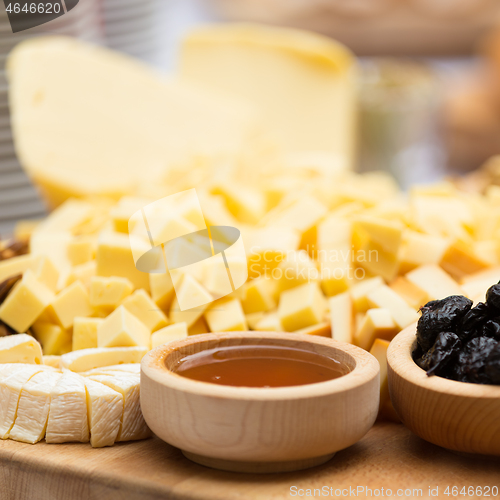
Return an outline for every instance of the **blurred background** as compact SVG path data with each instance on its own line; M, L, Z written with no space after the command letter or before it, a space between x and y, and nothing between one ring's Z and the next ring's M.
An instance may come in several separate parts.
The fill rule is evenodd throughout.
M134 56L167 73L176 63L175 56L179 41L191 26L208 22L249 21L309 29L333 37L346 45L360 58L358 143L357 166L358 171L389 170L404 189L413 183L431 182L446 176L464 176L480 185L486 175L491 179L497 175L493 167L478 170L489 157L500 152L500 2L496 0L81 0L76 8L51 23L13 35L3 5L0 12L0 56L2 70L0 76L0 233L8 233L16 219L43 216L44 208L35 190L17 162L10 130L8 102L8 85L3 68L8 52L21 40L43 34L64 34L107 46Z

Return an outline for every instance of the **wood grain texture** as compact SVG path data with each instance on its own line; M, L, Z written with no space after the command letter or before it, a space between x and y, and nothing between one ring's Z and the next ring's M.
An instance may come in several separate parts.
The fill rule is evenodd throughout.
M215 470L195 464L184 457L180 451L157 438L117 445L111 448L93 449L87 444L75 444L47 445L44 441L33 446L8 440L0 442L0 500L229 500L290 500L290 487L307 488L320 488L325 486L342 489L359 486L371 488L391 488L395 497L397 488L422 489L423 495L418 498L429 498L427 488L439 486L439 498L449 498L442 494L446 486L499 486L499 462L462 456L421 440L401 424L377 423L361 441L337 454L326 464L305 471L267 475L234 473ZM357 498L368 498L363 492Z
M202 464L233 471L264 472L268 463L268 472L298 470L325 462L335 452L351 445L363 437L373 424L377 415L379 396L379 364L375 358L360 348L330 339L299 334L233 332L201 335L173 342L155 349L144 357L141 366L141 406L145 420L154 433L169 443L178 447ZM232 387L206 383L180 376L166 368L175 366L176 360L203 350L227 345L269 345L286 346L332 357L348 367L349 373L339 378L316 384L273 388Z
M459 382L435 376L429 378L423 370L417 366L411 357L411 353L414 348L416 328L414 324L404 330L393 339L387 353L389 386L393 406L403 422L407 427L422 438L432 443L449 449L467 453L500 456L500 387Z

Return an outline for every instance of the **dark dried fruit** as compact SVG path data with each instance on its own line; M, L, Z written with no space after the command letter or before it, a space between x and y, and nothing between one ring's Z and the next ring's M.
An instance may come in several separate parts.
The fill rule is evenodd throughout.
M485 367L485 361L492 351L498 345L498 341L494 339L486 337L478 337L469 341L465 346L463 351L459 357L459 361L462 366L462 374L469 382L478 383L487 383L484 371Z
M461 319L471 310L472 305L472 301L465 297L456 295L440 300L431 301L421 308L422 314L418 322L417 329L417 341L420 347L425 351L429 350L434 344L438 335L442 332L454 332Z
M483 303L478 303L474 308L467 312L458 325L456 332L460 339L464 342L472 338L476 335L480 335L483 326L490 318L490 314L491 312L487 305Z
M486 294L486 304L490 309L494 310L498 313L500 313L500 284L496 284L489 288Z
M500 341L500 318L496 318L488 320L483 326L482 331L482 336L492 338Z
M9 258L28 253L29 249L29 241L28 240L24 241L14 241L5 245L0 241L0 261L5 260Z
M427 375L445 375L447 366L457 357L461 346L461 341L455 333L451 332L441 332L438 336L435 343L426 356L427 371Z
M500 385L500 341L492 350L488 356L485 361L484 374L488 384L496 384Z

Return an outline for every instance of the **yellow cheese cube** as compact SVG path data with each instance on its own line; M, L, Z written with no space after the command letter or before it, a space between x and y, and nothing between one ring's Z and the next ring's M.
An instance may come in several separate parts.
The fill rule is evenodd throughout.
M379 338L390 341L397 334L399 330L395 323L389 310L381 308L377 308L375 309L369 309L366 313L354 337L354 343L365 350L369 350L376 338Z
M443 237L421 233L414 231L408 230L404 233L400 256L400 273L406 273L421 265L428 264L438 264L442 258L449 244L449 240Z
M144 324L152 333L168 325L168 321L167 316L159 309L148 294L143 290L136 290L133 294L125 299L121 304Z
M93 214L93 206L90 202L78 199L69 199L55 209L38 225L37 232L53 233L67 231L71 232L81 224L89 220Z
M411 283L426 293L430 300L442 299L451 295L462 295L463 292L457 282L447 273L440 267L436 265L425 265L419 267L412 271L406 274L406 279Z
M97 266L97 275L106 277L113 276L119 276L127 278L131 281L135 288L142 288L149 292L149 274L138 270L135 265L129 236L121 233L102 233L99 239L96 256ZM136 251L145 253L152 247L138 238L131 241Z
M205 318L201 316L190 326L188 328L188 334L189 336L194 335L207 333L211 332L207 324Z
M283 327L281 323L277 312L269 312L264 314L260 321L256 324L254 329L257 331L274 331L278 332L283 331Z
M82 282L86 288L90 288L91 278L96 275L96 271L97 267L95 260L73 267L67 277L67 280L64 286L68 286L77 281Z
M94 258L95 244L93 239L89 237L85 236L82 236L75 238L70 242L69 242L67 247L68 257L72 265L74 266L86 263Z
M273 286L274 284L272 280L263 276L249 282L244 285L244 299L240 302L246 315L257 312L265 312L275 308L276 307L276 303L273 297Z
M369 353L376 357L380 365L380 406L382 407L385 402L389 400L388 380L387 369L387 350L389 346L390 342L386 340L379 339L375 339Z
M318 225L317 238L317 247L318 251L326 250L339 247L351 246L352 238L352 222L335 214L330 214Z
M417 321L418 315L416 311L408 305L404 299L386 285L382 285L371 291L367 296L368 302L372 308L379 308L388 309L397 326L401 330L413 322Z
M116 310L107 317L97 328L97 337L98 347L122 347L139 346L150 347L151 343L150 329L123 306L119 306Z
M302 284L319 279L319 272L315 263L303 249L297 252L291 252L291 255L287 255L286 259L279 263L276 269L271 276L276 279L277 283L276 291L279 295L285 290L289 289Z
M153 349L163 344L176 340L180 340L184 338L187 338L188 334L187 327L186 323L180 322L182 323L176 323L165 327L153 333L151 337L152 345Z
M36 278L49 289L54 292L56 291L58 283L59 277L59 272L54 264L50 258L46 256L39 256L34 258L32 265L30 267L33 271Z
M0 261L0 283L9 278L24 273L31 266L34 261L34 257L28 253L27 255L23 255L12 257L8 259Z
M248 330L245 316L240 301L237 299L225 300L222 299L213 304L205 313L205 317L211 332L235 331L241 331Z
M117 277L107 277L95 276L90 279L90 290L89 295L90 305L93 307L99 307L113 309L117 307L121 301L127 297L132 293L133 287L132 283L127 278Z
M97 332L98 327L105 321L101 318L89 317L75 317L73 328L72 350L77 350L98 347Z
M320 268L321 288L324 294L328 297L344 292L348 289L353 279L354 273L349 262L339 261L336 260L332 261L320 261Z
M389 253L397 253L401 244L403 231L404 227L402 223L392 220L388 220L366 215L355 217L354 231L364 231L369 239L378 245L384 250Z
M256 327L260 321L264 318L265 314L263 311L247 314L245 316L248 327L252 330L256 330Z
M90 304L88 292L84 286L79 280L72 284L60 292L52 301L47 309L48 314L61 326L65 329L72 328L75 316L91 316L92 310Z
M285 331L293 331L320 323L323 319L324 313L326 309L326 302L317 284L315 283L307 283L281 293L278 310L278 315L281 323Z
M443 255L439 265L455 279L459 279L466 275L475 273L490 267L488 262L483 259L476 254L473 247L459 240L450 245Z
M353 339L353 302L348 292L344 292L328 299L328 304L330 312L331 332L332 339L342 342L352 343Z
M58 325L41 321L37 321L32 327L34 334L42 346L44 355L56 355L58 356L70 352L72 349L72 333L71 329L67 330Z
M369 308L367 296L371 291L375 289L384 284L383 279L379 276L374 277L366 279L352 286L352 287L349 291L352 299L355 312L366 312Z
M18 332L25 332L35 321L45 309L54 299L54 294L46 287L36 279L32 271L27 270L20 281L15 285L5 300L0 306L0 319Z
M0 363L17 363L38 364L42 364L42 351L40 345L32 336L25 334L19 334L17 335L12 335L0 338Z
M171 304L175 294L174 284L173 283L169 272L164 273L151 273L149 277L150 283L150 291L152 299L161 310L167 311Z
M358 264L371 274L380 276L389 282L393 280L398 273L400 264L397 254L388 252L380 245L372 241L368 241L362 245L360 249L356 253L357 260Z
M133 214L152 201L150 198L141 197L123 196L118 202L110 211L110 216L115 232L128 233L129 231L129 221Z
M399 276L390 284L390 288L400 295L412 308L418 310L422 306L426 304L429 300L427 293L422 290L406 279L405 277Z
M173 323L186 322L188 327L194 324L199 317L202 316L208 305L213 300L211 294L199 283L191 275L185 275L182 279L177 294L180 299L176 297L172 303L170 309L169 317ZM187 306L184 310L180 310L179 301Z
M327 322L323 322L316 325L314 325L294 331L294 334L298 334L315 335L330 338L332 337L331 325Z

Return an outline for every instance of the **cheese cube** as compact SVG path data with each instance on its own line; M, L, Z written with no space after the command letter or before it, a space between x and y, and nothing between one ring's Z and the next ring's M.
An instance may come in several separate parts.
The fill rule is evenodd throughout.
M205 317L211 332L236 331L243 331L248 330L248 328L242 306L238 299L225 300L223 299L214 303L205 313Z
M388 380L387 367L387 350L389 346L390 342L386 340L380 339L375 339L369 353L376 357L380 365L380 406L383 406L385 402L389 400Z
M361 245L361 247L356 253L357 260L358 264L371 274L380 276L385 280L389 282L393 280L398 273L400 264L397 254L388 252L381 246L373 241L369 241Z
M352 343L353 339L353 302L348 292L344 292L328 299L328 304L330 312L331 332L332 339L342 342Z
M49 257L45 256L39 256L34 258L32 265L30 267L33 271L36 278L50 290L53 292L55 292L57 288L59 279L59 272L55 265Z
M32 327L34 334L42 346L43 352L46 355L60 355L71 351L72 345L72 332L61 327L61 326L39 320L37 320Z
M95 276L90 279L90 290L89 295L90 305L93 307L99 307L113 309L117 307L120 302L131 294L133 290L133 285L127 278L115 277L107 277Z
M273 331L278 332L283 331L283 327L281 323L277 312L269 312L264 314L260 321L256 324L254 329L257 331Z
M8 296L0 306L0 319L17 331L24 332L31 326L44 310L54 299L54 294L46 287L36 279L32 271L28 270L24 274L22 280L15 285Z
M189 275L185 275L182 280L178 289L177 296L172 303L169 315L170 319L173 323L186 322L188 328L194 324L198 318L202 316L208 305L213 300L211 295L196 279ZM183 310L180 309L179 302L183 304Z
M97 275L106 277L115 276L125 277L131 281L135 288L142 288L149 291L149 274L138 270L135 265L131 245L134 246L135 251L142 253L146 253L151 247L145 242L138 238L130 240L129 236L121 233L108 233L101 233L98 243L96 255L97 269L96 268Z
M280 298L278 309L278 315L281 323L285 331L293 331L320 323L322 321L324 313L326 309L326 302L317 284L315 283L307 283L283 292Z
M418 310L422 306L426 304L429 300L427 293L422 290L406 279L405 277L399 276L390 284L390 288L400 295L412 308Z
M87 410L86 392L84 379L78 374L69 371L65 371L52 389L50 396L50 410L48 418L45 438L47 443L82 442L89 442L89 432Z
M43 371L36 374L27 382L23 386L19 401L15 422L10 432L9 437L14 440L33 444L44 438L46 429L50 406L51 393L54 387L61 376L61 374L48 371Z
M37 227L37 232L54 233L67 231L71 232L76 229L79 225L89 220L93 213L93 206L90 202L78 199L69 199L52 211Z
M91 278L96 275L96 271L97 267L95 259L83 264L73 267L67 276L67 280L64 285L68 286L72 284L76 281L80 281L85 287L89 289L90 287Z
M4 281L9 278L22 274L32 265L34 261L34 257L28 253L27 255L23 255L15 256L5 260L0 260L0 283Z
M153 333L151 337L152 345L153 349L160 345L170 342L174 340L179 340L188 337L187 324L183 322L181 323L176 323L165 327Z
M248 314L245 315L246 321L248 325L248 326L251 330L255 330L258 323L264 318L265 314L263 311L259 312Z
M154 200L144 197L122 196L118 202L110 211L110 217L115 231L127 234L129 231L129 221L133 214L146 205L152 202Z
M406 230L403 236L403 241L400 254L400 273L406 273L421 265L428 264L438 264L442 258L446 249L449 245L449 240L443 237L421 233L414 231Z
M144 290L136 290L133 294L127 297L122 303L123 307L133 314L138 319L152 332L154 332L162 328L168 324L167 316L163 313Z
M372 308L379 308L388 309L395 323L400 330L404 328L413 322L417 321L418 317L417 312L408 305L399 295L386 285L382 285L373 290L367 295L368 302Z
M386 252L394 254L398 252L402 240L402 236L404 227L402 223L394 220L389 220L366 215L362 216L357 216L355 219L354 227L356 231L362 231L366 233L369 239L381 247Z
M399 330L395 323L389 310L387 309L379 308L377 309L369 309L363 319L354 337L354 343L365 350L369 350L376 338L379 338L390 341L397 334Z
M98 327L105 321L101 318L87 317L75 317L74 319L72 343L72 350L74 351L82 349L93 348L98 347L97 332Z
M171 304L175 294L174 284L173 283L169 272L164 273L152 273L149 275L150 285L150 291L152 299L156 304L160 308L164 311L168 310Z
M467 275L475 273L490 267L488 262L478 256L474 249L471 245L459 240L449 246L443 255L439 265L455 279L459 279Z
M72 265L74 266L83 264L93 259L94 257L95 244L91 237L80 236L82 237L75 238L70 242L69 242L67 247L68 257Z
M276 303L273 297L273 286L274 282L265 276L252 280L244 285L244 297L241 302L242 307L245 314L249 314L257 312L265 312L275 308L276 307Z
M375 289L384 284L383 279L379 276L374 277L366 279L360 282L353 285L349 292L351 296L353 303L354 310L357 312L366 312L369 308L367 296L371 291Z
M317 247L319 251L326 250L333 248L348 246L350 247L352 240L352 221L334 214L328 216L318 225L317 236Z
M335 260L331 261L328 260L320 262L320 268L321 288L324 294L328 297L344 292L348 289L353 279L353 272L349 262Z
M189 336L194 335L207 333L211 332L207 324L205 318L201 316L190 326L188 326L188 334Z
M278 265L276 271L273 272L272 277L276 279L277 283L277 287L276 292L279 294L286 290L308 282L318 280L319 274L316 264L303 249L297 252L294 252L281 262Z
M72 284L60 292L51 302L47 310L48 314L61 326L66 329L72 327L75 316L90 316L92 312L89 299L89 295L85 287L79 280Z
M143 357L148 351L148 347L139 346L134 347L95 348L88 349L84 349L68 353L61 356L60 364L61 368L77 372L84 372L96 368L124 363L140 363Z
M329 322L324 322L297 330L292 333L297 334L315 335L330 338L332 337L331 333L331 326Z
M0 338L0 363L17 363L40 364L42 363L42 352L40 344L32 337L26 334L19 334Z
M463 292L457 282L450 277L440 266L430 264L428 265L421 266L406 274L406 279L411 283L426 293L430 300L442 299L452 295L462 295Z
M120 429L124 406L124 400L122 394L105 385L87 378L84 380L87 396L87 407L88 421L90 433L90 442L92 447L99 447L112 446L117 438Z
M151 344L150 332L149 328L123 306L119 306L116 310L107 317L97 328L97 337L98 347L120 347L143 346L149 348Z

